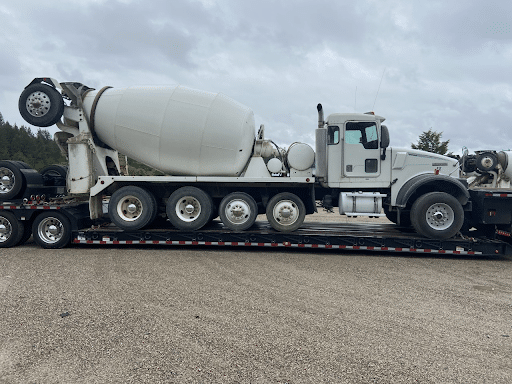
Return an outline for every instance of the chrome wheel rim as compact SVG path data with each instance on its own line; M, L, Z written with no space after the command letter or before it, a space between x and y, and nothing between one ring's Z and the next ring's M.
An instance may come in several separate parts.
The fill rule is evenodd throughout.
M449 228L453 223L455 219L454 211L448 204L442 203L435 203L428 208L426 212L426 221L429 226L433 229L438 230L444 230Z
M250 219L251 215L251 209L249 205L246 201L242 200L231 200L227 205L225 209L225 213L226 217L231 223L236 224L244 224Z
M185 222L192 222L200 216L201 212L201 205L198 199L192 196L184 196L176 203L175 210L177 217L181 220Z
M30 115L37 117L43 117L49 112L51 107L51 103L50 99L46 93L40 91L36 91L29 95L26 102L26 108Z
M290 200L281 200L274 206L273 211L273 216L276 221L282 225L293 225L297 220L299 216L299 209L296 203Z
M10 222L10 221L3 217L0 217L0 242L4 242L8 240L12 235L12 226Z
M62 239L64 235L65 230L63 225L61 221L56 218L52 217L47 217L40 222L38 226L38 235L41 240L48 244L56 243Z
M141 200L136 197L132 195L128 195L119 201L116 208L119 217L126 221L131 222L137 220L142 214L144 210L143 204L142 204Z
M14 187L16 182L14 173L9 169L1 166L0 171L0 193L6 194L13 190Z

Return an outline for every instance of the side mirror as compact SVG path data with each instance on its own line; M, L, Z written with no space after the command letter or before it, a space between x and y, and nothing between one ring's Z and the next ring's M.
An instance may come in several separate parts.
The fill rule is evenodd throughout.
M390 138L388 129L385 125L381 125L381 148L386 148L389 146L390 142Z
M382 149L381 160L385 160L386 158L386 149L389 145L390 144L390 140L388 128L384 125L381 125L381 147Z

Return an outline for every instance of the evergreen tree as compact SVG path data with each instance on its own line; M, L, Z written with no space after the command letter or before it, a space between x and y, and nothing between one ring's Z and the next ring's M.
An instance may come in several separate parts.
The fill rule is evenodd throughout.
M0 112L0 136L2 144L0 144L0 160L15 160L22 161L26 163L36 170L40 170L49 165L56 164L67 165L65 157L61 154L60 150L48 131L39 129L35 135L29 127L22 126L18 127L17 125L11 126L8 122L4 121Z
M419 137L417 144L412 143L410 148L439 154L444 155L447 153L448 149L449 140L441 142L442 132L437 132L432 130L432 128L427 131L423 132Z

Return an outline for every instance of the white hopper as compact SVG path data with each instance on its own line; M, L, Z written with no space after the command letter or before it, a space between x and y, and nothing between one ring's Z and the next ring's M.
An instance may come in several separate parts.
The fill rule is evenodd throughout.
M180 86L167 87L134 87L118 89L107 89L100 97L95 110L95 132L100 140L127 156L171 175L203 175L236 176L242 172L252 152L255 131L254 116L252 110L222 94L199 91ZM98 91L91 91L84 98L84 108L90 113L93 101Z

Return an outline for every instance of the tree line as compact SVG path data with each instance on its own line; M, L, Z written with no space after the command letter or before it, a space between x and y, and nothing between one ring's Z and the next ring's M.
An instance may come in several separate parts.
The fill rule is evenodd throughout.
M49 165L56 164L67 165L66 159L55 142L48 131L44 129L38 129L37 132L33 132L30 127L12 125L8 122L4 120L0 112L0 160L18 160L26 163L36 170L40 170Z

